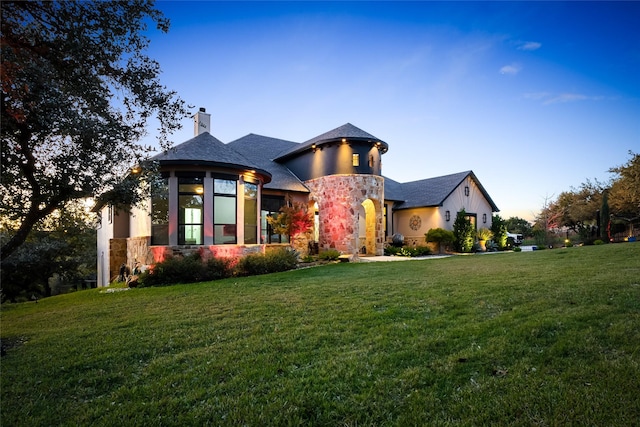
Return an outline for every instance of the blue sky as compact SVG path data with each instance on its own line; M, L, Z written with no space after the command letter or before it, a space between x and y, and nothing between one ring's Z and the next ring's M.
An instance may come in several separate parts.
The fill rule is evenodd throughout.
M301 142L349 122L390 144L383 158L383 174L402 183L472 169L500 208L502 218L516 216L532 219L545 201L590 179L605 181L612 177L606 170L630 160L629 151L640 152L640 14L640 2L175 2L161 1L156 4L172 22L169 34L151 33L150 56L161 63L163 83L196 109L204 106L212 116L212 134L226 143L251 133ZM172 136L177 144L194 136L191 121L185 120L183 129Z

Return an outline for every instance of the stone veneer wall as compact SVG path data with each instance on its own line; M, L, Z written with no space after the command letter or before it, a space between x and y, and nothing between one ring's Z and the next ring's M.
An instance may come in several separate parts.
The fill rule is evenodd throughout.
M359 221L358 214L364 201L371 198L375 207L375 220L373 226L375 230L374 239L375 251L373 255L384 255L384 233L382 207L384 196L384 178L374 175L333 175L306 181L304 182L311 191L310 200L315 200L318 206L320 226L319 235L319 250L336 249L346 254L358 256L360 246L359 235Z
M115 238L109 240L109 281L113 280L118 276L120 267L124 263L129 265L127 261L128 249L127 250L128 243L126 238Z

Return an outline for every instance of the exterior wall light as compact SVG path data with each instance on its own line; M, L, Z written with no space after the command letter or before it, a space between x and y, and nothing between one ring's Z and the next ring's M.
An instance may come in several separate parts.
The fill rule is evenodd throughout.
M445 219L446 221L450 221L450 212L448 209L445 213Z
M482 217L483 223L486 223L487 221L487 215L485 212Z
M467 186L466 185L464 190L465 196L469 196L469 187Z

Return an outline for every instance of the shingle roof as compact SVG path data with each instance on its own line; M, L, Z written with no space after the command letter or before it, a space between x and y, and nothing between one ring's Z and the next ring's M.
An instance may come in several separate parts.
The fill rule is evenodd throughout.
M498 211L497 207L477 178L472 171L464 171L457 173L438 177L403 183L398 183L385 177L385 199L397 201L403 201L394 208L397 209L407 209L411 208L441 206L447 198L469 175L474 181L494 211Z
M277 161L298 153L312 146L345 138L381 142L387 149L387 144L347 122L346 124L303 143L298 143L254 134L250 134L226 144L205 132L163 153L157 155L152 158L165 164L185 164L233 167L244 169L252 169L265 176L265 188L304 192L309 192L308 188L285 166ZM449 195L470 175L494 211L498 211L497 207L472 171L464 171L457 173L438 177L403 183L385 177L385 199L398 202L395 209L405 209L423 207L441 206Z
M383 175L384 181L384 194L385 200L401 202L404 202L406 198L405 198L402 184Z
M250 134L229 143L228 145L237 151L243 153L249 160L271 173L272 177L272 182L263 186L268 189L278 189L290 191L309 192L308 188L302 184L300 180L285 166L272 160L281 153L289 150L301 144L294 142L254 134Z
M152 159L161 162L161 164L187 164L231 167L235 167L243 169L252 169L270 179L270 173L259 165L238 152L227 144L223 143L207 132L204 132L199 135L184 142L168 150L153 157Z
M282 160L310 148L313 144L320 145L324 143L335 141L344 138L352 140L363 140L381 143L383 152L388 151L388 144L376 137L358 128L350 123L346 123L346 124L327 132L313 138L292 148L287 151L280 154L275 160Z

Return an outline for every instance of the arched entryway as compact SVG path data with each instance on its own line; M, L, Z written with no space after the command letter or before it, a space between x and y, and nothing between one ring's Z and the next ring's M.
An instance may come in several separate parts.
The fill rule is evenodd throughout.
M359 245L361 255L376 255L377 251L376 224L377 224L376 205L372 199L366 199L361 204L359 210Z
M310 199L318 203L318 224L317 222L319 250L335 249L344 254L361 255L363 246L367 255L383 255L384 230L382 226L383 217L381 201L384 197L383 190L383 177L367 175L333 175L304 182L311 191Z

